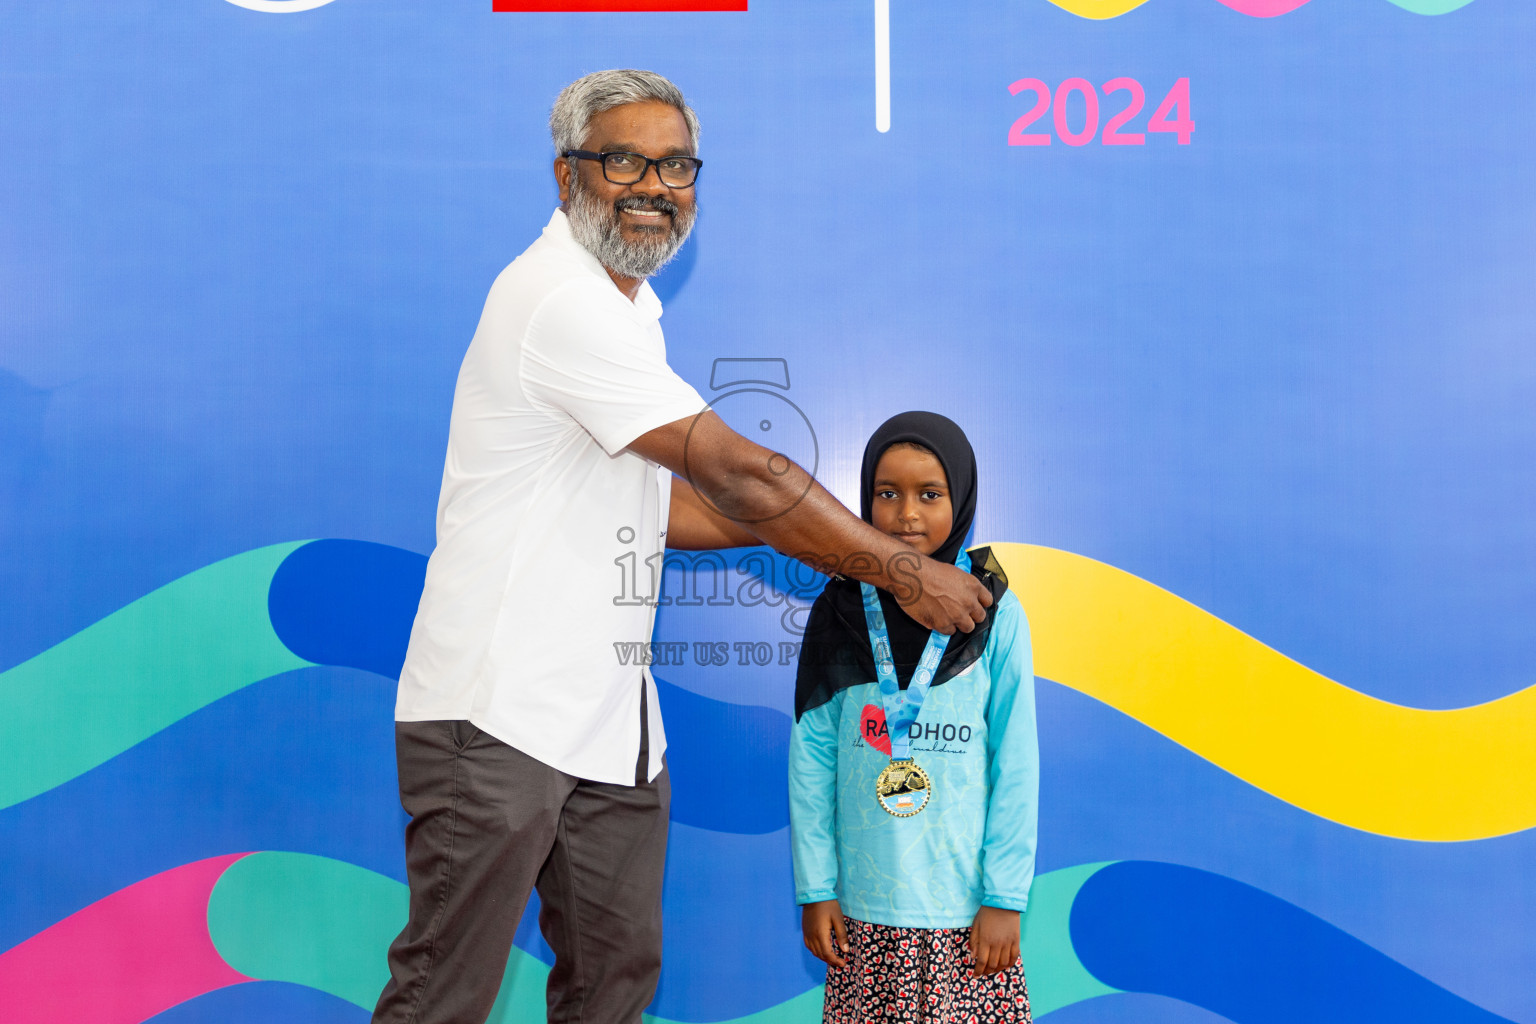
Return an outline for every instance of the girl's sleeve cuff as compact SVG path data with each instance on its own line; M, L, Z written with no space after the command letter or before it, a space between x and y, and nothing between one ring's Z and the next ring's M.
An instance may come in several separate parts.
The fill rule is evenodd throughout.
M837 899L835 891L829 889L815 890L796 893L796 905L803 905Z
M1001 909L1022 912L1027 911L1028 897L1016 897L991 893L985 893L981 901L982 905Z

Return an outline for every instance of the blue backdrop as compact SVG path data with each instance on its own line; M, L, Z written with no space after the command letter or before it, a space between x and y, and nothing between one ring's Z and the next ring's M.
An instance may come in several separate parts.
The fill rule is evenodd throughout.
M818 447L820 479L851 502L864 438L892 412L929 407L958 419L977 445L982 493L975 539L1055 548L1153 583L1351 692L1414 709L1456 709L1502 699L1488 729L1536 728L1527 693L1536 597L1536 298L1534 7L1497 0L1236 0L892 2L889 26L889 131L877 130L876 3L753 0L747 13L492 13L489 0L341 0L323 5L57 0L0 13L0 717L0 979L7 1020L361 1022L382 978L382 947L404 870L390 728L393 683L431 535L454 378L491 279L534 238L555 204L546 111L566 81L605 66L652 67L679 82L703 121L699 227L658 283L672 364L707 396L718 357L781 358ZM1456 808L1422 812L1446 830L1378 827L1290 798L1116 698L1041 669L1041 869L1049 899L1025 946L1037 1013L1061 1024L1289 1020L1536 1020L1536 817L1499 796L1512 824L1455 830ZM785 614L815 591L778 558L745 567L726 553L729 591L768 575L766 602L662 608L657 640L772 644L771 662L660 665L678 795L666 898L667 964L653 1014L674 1021L815 1021L818 966L798 945L781 782L793 674L779 659ZM344 942L294 892L379 893L381 923ZM1491 741L1422 751L1510 783L1536 767ZM527 998L549 953L526 922L500 1014ZM1131 146L1101 141L1133 90L1102 87L1120 77L1144 91ZM1050 106L1027 126L1049 145L1009 145L1010 129L1036 105L1035 78ZM149 936L178 964L141 965L127 952ZM167 908L173 891L194 909L123 915L134 897ZM206 878L197 861L251 853ZM286 893L292 916L254 920Z

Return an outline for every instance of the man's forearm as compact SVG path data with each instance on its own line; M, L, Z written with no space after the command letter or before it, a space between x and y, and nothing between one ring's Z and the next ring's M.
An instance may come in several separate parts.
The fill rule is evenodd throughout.
M790 462L785 473L773 473L767 457L780 458L765 450L762 468L751 464L726 472L696 473L694 488L720 512L769 545L824 572L839 574L889 590L900 600L908 600L920 585L919 576L926 558L854 516L802 468Z
M735 433L709 409L644 433L628 445L631 450L685 478L716 512L777 549L829 573L838 573L890 591L914 619L942 632L969 630L982 619L993 598L977 580L956 568L934 562L855 517L795 463Z

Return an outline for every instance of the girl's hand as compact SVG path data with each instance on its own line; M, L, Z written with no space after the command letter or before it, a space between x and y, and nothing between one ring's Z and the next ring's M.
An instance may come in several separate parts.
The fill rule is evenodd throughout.
M1020 915L1018 911L982 906L978 910L971 929L970 948L976 962L975 977L987 976L1009 968L1018 960L1020 953Z
M804 905L802 909L802 931L805 945L814 955L832 967L843 967L846 963L844 958L850 950L843 916L837 900L828 900Z

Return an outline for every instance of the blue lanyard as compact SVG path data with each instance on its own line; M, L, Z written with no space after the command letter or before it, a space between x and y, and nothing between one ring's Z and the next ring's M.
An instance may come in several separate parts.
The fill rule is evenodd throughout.
M905 691L901 690L896 676L888 631L876 588L869 583L861 583L861 590L864 609L891 746L892 761L910 759L910 727L916 720L950 637L937 631L931 633L919 662ZM954 566L969 573L971 564L968 554L962 548L956 559Z

